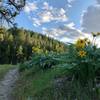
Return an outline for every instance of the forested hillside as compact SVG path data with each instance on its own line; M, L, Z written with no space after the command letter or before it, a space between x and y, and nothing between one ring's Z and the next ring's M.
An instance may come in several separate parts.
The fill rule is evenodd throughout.
M42 53L42 52L44 53L53 52L51 51L56 52L62 52L66 49L65 48L64 44L58 41L45 36L35 32L23 29L22 27L22 29L12 28L8 29L4 28L0 28L0 62L1 64L6 63L10 63L15 64L19 62L26 61L24 60L29 60L31 58L32 54L37 53Z

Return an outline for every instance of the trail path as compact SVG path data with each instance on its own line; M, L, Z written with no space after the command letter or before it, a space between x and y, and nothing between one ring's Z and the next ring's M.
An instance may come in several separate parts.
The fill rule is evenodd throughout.
M0 83L0 100L12 100L11 97L11 93L13 89L13 88L15 85L16 80L17 80L19 75L18 70L18 68L14 68L14 69L9 70L4 77L5 78L1 80Z

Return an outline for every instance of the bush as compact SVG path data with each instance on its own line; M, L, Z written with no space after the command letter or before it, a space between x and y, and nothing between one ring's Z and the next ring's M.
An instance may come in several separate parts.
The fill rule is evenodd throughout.
M95 40L97 36L93 34L93 41L91 41L88 39L87 38L83 39L78 39L75 44L70 44L67 52L61 53L59 54L55 53L51 53L53 52L46 54L34 54L32 58L32 60L27 63L26 62L22 68L23 69L33 68L36 69L35 71L43 69L43 70L46 69L52 68L53 66L60 67L66 67L67 71L68 79L69 79L67 83L70 83L70 85L68 85L68 87L71 90L68 96L69 99L68 100L78 99L79 100L98 100L100 99L99 94L100 96L100 90L98 86L100 83L100 79L97 77L100 77L100 49L96 47ZM63 87L66 88L68 88L67 87ZM70 79L69 77L70 75Z
M20 62L19 71L21 71L21 72L29 68L30 66L30 64L28 60L27 62L21 63Z
M58 57L60 56L58 56L54 53L50 53L46 54L33 54L33 55L30 61L27 61L20 64L20 69L19 67L20 71L25 71L23 70L29 69L35 67L37 69L41 69L39 70L43 69L41 70L46 70L53 67L54 66L60 64L60 61L56 58Z
M67 56L67 62L69 66L68 68L69 72L72 77L71 83L74 84L76 94L76 98L79 98L80 96L80 95L83 97L86 97L86 91L88 91L90 97L88 97L88 100L94 100L93 98L95 98L95 97L99 99L100 99L99 96L100 94L98 93L99 89L97 86L98 85L97 80L98 82L97 77L97 73L100 69L100 52L99 48L96 47L98 46L96 46L94 41L90 42L90 40L88 39L80 39L75 43L77 44L71 45L70 44L69 51L69 52ZM84 92L83 96L81 94L82 93L82 91ZM96 38L95 36L94 38ZM79 90L78 88L79 86ZM87 100L86 98L85 99Z
M55 59L56 55L53 53L50 53L46 54L34 54L30 63L30 65L34 66L32 65L39 66L39 68L45 70L43 69L47 69L50 68L59 63L60 62Z

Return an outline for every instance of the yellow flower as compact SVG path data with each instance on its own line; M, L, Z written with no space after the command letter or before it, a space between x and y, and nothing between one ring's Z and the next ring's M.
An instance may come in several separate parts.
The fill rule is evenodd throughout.
M84 39L78 39L76 43L76 47L79 48L84 48L86 44L86 40Z
M78 55L81 57L85 57L86 56L86 52L83 50L82 50L78 52Z

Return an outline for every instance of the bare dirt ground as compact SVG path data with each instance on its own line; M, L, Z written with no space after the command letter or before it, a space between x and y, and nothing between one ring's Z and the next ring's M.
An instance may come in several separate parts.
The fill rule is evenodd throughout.
M0 100L13 100L11 94L12 91L15 85L16 80L18 79L19 73L18 72L18 68L14 68L14 69L9 70L4 77L0 82Z

